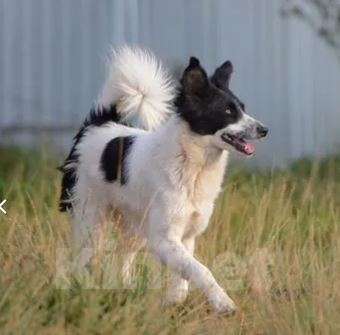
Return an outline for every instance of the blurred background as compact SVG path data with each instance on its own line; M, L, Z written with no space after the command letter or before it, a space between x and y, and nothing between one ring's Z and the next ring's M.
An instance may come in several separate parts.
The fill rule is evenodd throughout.
M0 0L0 146L10 145L36 147L47 144L51 151L62 152L68 149L75 131L80 125L96 99L105 76L105 61L111 46L132 43L151 48L173 70L185 65L189 56L194 55L199 57L210 73L226 59L231 59L235 67L232 89L245 101L248 111L270 127L270 138L258 147L258 153L253 163L269 167L284 166L291 161L305 156L319 157L340 152L340 3L336 0L305 0L297 1L263 0L171 0Z

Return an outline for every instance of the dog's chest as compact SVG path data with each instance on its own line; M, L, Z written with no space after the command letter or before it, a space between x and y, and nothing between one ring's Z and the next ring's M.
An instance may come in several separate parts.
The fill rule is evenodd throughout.
M225 170L227 158L226 154L222 154L217 160L212 163L203 165L195 164L188 164L184 166L182 178L183 188L187 196L187 200L195 207L200 208L205 205L214 201L220 191L221 186Z
M194 166L186 168L186 182L183 186L186 194L186 211L189 218L187 221L185 229L185 236L195 236L201 234L207 228L213 209L215 200L219 194L224 174L226 163L226 157L221 157L221 159L214 164L200 169Z
M220 187L219 183L209 184L200 184L200 182L197 182L196 189L188 189L188 196L186 200L186 206L185 204L188 219L186 222L184 237L190 237L199 235L204 232L208 225L210 217L212 213L214 205L214 201L218 194Z

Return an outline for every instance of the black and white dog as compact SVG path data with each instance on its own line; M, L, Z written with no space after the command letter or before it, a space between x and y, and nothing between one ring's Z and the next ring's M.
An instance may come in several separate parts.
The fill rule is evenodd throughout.
M96 108L92 111L75 138L74 145L62 168L63 176L60 210L71 212L73 217L73 233L76 245L83 248L91 248L107 212L113 208L118 208L123 216L124 246L129 248L122 271L122 277L129 280L133 260L138 250L145 245L165 264L174 272L167 295L168 303L181 302L187 297L189 280L205 293L215 310L222 313L229 313L235 310L235 303L218 284L210 271L194 257L195 239L206 229L214 207L214 201L219 193L228 158L228 151L232 148L247 155L254 154L254 145L246 141L265 137L268 131L262 124L245 113L243 103L229 90L229 83L233 68L229 60L218 68L210 80L197 58L192 57L184 72L178 90L160 62L151 54L141 49L125 47L113 53L109 75Z

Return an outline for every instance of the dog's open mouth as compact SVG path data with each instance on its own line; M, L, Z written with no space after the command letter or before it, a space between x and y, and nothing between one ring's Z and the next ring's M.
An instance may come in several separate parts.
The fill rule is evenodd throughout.
M231 145L238 151L242 153L247 155L251 155L254 154L255 150L255 145L247 142L242 138L228 134L224 134L221 136L222 140Z

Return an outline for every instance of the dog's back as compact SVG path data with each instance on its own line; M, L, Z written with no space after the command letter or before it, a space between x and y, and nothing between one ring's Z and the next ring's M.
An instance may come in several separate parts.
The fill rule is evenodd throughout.
M86 178L96 178L100 177L110 183L115 182L124 183L124 158L134 141L135 137L144 131L140 130L152 131L164 122L171 110L171 102L174 97L174 88L169 76L156 58L150 53L144 50L136 48L123 47L117 51L113 51L109 67L108 76L101 94L96 105L91 111L77 134L74 138L74 142L70 152L64 163L59 169L63 173L61 193L59 207L61 211L72 211L75 202L80 195L75 193L76 186L80 187L79 182L81 165L87 168ZM86 165L80 163L86 161ZM101 171L99 175L98 167Z

